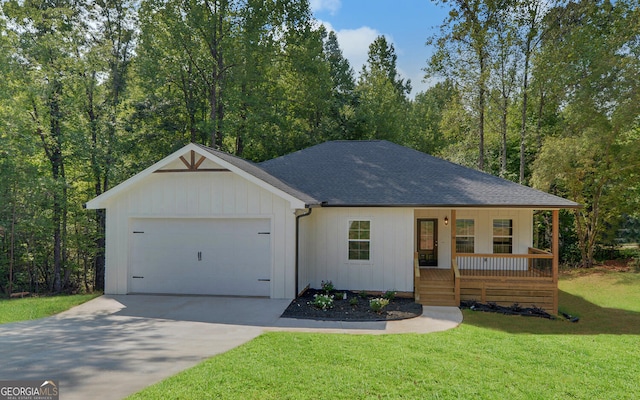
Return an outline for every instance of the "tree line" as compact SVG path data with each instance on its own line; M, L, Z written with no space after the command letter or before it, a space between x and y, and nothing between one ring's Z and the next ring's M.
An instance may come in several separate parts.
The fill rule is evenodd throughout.
M638 208L639 144L640 15L637 1L445 0L440 2L451 11L438 32L425 41L435 52L425 65L425 77L437 83L411 98L411 82L399 76L394 46L382 35L370 45L368 60L357 75L340 50L336 34L328 31L314 19L307 0L3 0L0 16L0 195L0 291L60 292L101 290L104 286L104 211L83 211L82 204L190 141L206 144L254 161L262 161L329 140L385 139L570 198L586 206L566 217L572 227L564 236L575 236L575 247L582 264L590 267L596 246L614 239L621 224L633 227Z

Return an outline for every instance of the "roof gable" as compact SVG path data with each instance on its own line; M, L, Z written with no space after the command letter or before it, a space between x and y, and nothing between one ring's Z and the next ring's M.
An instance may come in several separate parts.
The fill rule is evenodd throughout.
M163 173L195 171L230 171L267 190L290 202L293 208L304 208L307 204L316 202L312 198L288 186L270 175L250 162L217 150L191 143L154 164L109 190L87 202L84 206L89 209L105 208L108 201L144 179L154 173Z
M579 206L577 203L479 171L458 165L403 146L384 141L334 141L325 143L258 164L262 169L296 189L303 192L329 206L413 206L436 207L521 207L544 208L570 208Z

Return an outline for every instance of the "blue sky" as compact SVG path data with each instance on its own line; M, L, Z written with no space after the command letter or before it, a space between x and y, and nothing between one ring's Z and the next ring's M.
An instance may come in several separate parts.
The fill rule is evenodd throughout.
M404 78L411 79L413 88L411 97L429 87L428 83L423 82L423 70L432 51L424 45L428 37L438 31L438 27L447 15L446 9L427 0L310 0L311 5L315 18L331 30L336 32L343 54L350 62L357 75L366 61L369 44L379 35L383 35L394 45L398 59L397 63L399 71Z

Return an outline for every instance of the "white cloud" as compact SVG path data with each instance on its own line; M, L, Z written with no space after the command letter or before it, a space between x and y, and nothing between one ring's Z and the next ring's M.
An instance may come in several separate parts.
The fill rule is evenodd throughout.
M428 82L423 82L424 74L420 65L408 65L404 66L400 65L404 54L403 50L398 48L390 35L382 33L375 29L365 26L355 29L344 29L336 31L330 22L318 20L318 24L322 25L326 28L327 32L334 31L337 36L339 44L344 56L349 62L355 73L357 78L362 70L362 66L366 64L368 57L368 52L370 44L379 36L384 35L389 43L393 43L398 57L398 72L401 77L405 79L411 79L412 91L409 97L413 98L418 92L426 90L430 85Z
M311 0L310 5L312 12L315 13L322 11L328 11L333 16L341 7L341 0Z
M410 70L406 70L398 65L398 73L402 78L411 80L412 91L409 95L410 98L414 98L416 94L424 91L434 84L429 81L424 81L424 73L419 65L408 65L409 69Z
M365 26L355 29L349 29L335 30L329 22L321 21L317 21L324 26L329 31L334 31L338 39L338 42L345 58L347 59L357 75L358 75L368 58L368 52L370 44L379 36L383 34L372 28Z
M349 29L341 30L336 32L337 37L344 55L349 61L355 71L359 73L363 65L367 62L368 56L369 46L381 33L376 30L366 26L364 26L357 29Z

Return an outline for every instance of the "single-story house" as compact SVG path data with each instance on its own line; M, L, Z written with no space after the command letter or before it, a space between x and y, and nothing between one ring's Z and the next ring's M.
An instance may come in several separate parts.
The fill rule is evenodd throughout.
M106 208L106 294L144 293L261 296L276 298L293 298L307 287L319 288L322 281L332 281L337 289L376 291L393 290L412 294L423 304L458 305L461 300L535 305L557 313L558 245L558 209L579 207L574 202L385 141L331 141L258 164L203 146L191 143L85 204L88 209ZM552 210L553 245L550 252L533 248L533 213L537 210Z

